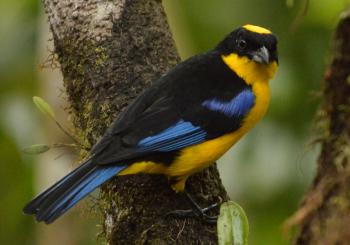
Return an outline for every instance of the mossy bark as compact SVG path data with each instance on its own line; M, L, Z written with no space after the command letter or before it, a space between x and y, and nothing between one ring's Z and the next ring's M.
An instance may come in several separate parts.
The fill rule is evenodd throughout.
M48 16L57 56L63 74L67 97L70 104L69 108L77 135L89 149L96 142L120 111L135 97L155 80L180 61L169 29L161 2L156 0L94 0L90 1L76 0L43 0L45 10ZM107 241L111 244L217 244L216 226L203 223L195 218L177 219L164 217L167 212L177 209L191 208L185 199L171 190L165 177L161 176L137 175L139 176L126 176L115 178L103 187L100 203L103 217L103 230ZM216 166L212 167L190 178L187 184L188 189L203 206L211 204L221 198L226 201L227 195L221 183Z
M325 135L322 139L322 147L318 162L317 174L311 187L304 199L299 209L288 221L289 225L293 225L298 224L300 228L294 244L323 244L327 245L334 244L349 244L350 240L350 126L350 9L343 13L335 33L333 56L332 61L325 74L325 84L323 93L324 99L322 108L318 113L323 116L319 120L322 124Z

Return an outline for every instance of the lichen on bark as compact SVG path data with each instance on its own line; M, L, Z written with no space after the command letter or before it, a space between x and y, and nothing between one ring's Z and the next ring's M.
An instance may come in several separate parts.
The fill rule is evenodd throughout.
M43 0L53 36L55 48L64 78L64 82L76 133L88 148L92 146L104 132L118 113L124 109L128 103L155 80L180 61L169 29L161 2L156 0L94 0L90 1L76 0ZM104 235L110 244L217 244L216 227L202 222L194 218L178 219L164 217L167 212L177 209L191 208L185 199L171 190L165 177L161 176L138 175L118 177L103 186L100 204L102 210ZM187 185L189 192L193 193L196 200L205 206L217 201L219 196L225 201L228 197L222 185L215 165L189 179Z

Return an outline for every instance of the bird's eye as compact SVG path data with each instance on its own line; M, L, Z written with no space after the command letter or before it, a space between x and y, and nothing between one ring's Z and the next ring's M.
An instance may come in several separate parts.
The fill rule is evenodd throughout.
M245 40L241 39L240 40L239 39L237 43L238 47L239 48L242 50L246 48L247 46L247 42Z

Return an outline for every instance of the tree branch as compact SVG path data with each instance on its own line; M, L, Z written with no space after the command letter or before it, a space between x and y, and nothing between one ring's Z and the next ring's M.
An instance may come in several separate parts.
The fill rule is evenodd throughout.
M350 9L343 13L335 33L333 59L325 74L324 102L320 114L324 116L319 119L319 124L322 124L326 135L322 141L322 149L318 161L318 166L317 175L310 190L305 196L303 201L299 209L288 221L289 225L300 224L300 230L295 242L297 244L348 244L350 240L350 193L349 191L350 181L350 85L349 80L350 74Z
M56 54L60 63L74 125L81 140L91 147L104 132L118 113L135 97L155 80L180 61L169 29L161 2L156 0L95 0L91 1L77 0L43 0L53 35ZM176 243L185 244L213 244L217 243L216 226L205 224L195 219L183 219L165 218L163 214L176 209L190 208L189 204L182 197L171 190L165 177L161 176L137 175L139 176L126 176L115 178L103 187L101 203L104 221L103 225L106 238L110 244L172 244ZM218 200L218 195L226 201L227 195L221 183L216 167L214 166L190 178L187 184L188 189L204 207Z

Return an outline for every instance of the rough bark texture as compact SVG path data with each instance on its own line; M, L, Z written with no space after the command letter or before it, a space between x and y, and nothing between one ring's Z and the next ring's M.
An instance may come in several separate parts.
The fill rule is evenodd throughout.
M155 0L93 0L89 1L79 0L43 0L53 35L56 54L60 63L73 121L80 139L90 148L102 134L118 113L136 96L156 79L176 64L179 60L161 3ZM182 196L175 194L169 187L167 179L161 176L139 175L141 176L126 176L115 178L103 187L102 197L100 202L103 214L103 228L106 240L111 244L217 244L216 226L203 223L195 219L181 219L167 218L163 215L171 210L189 208L189 205ZM224 200L228 197L221 183L216 167L214 166L190 178L187 184L188 189L203 206L216 202L219 196Z
M333 58L331 63L325 74L324 103L320 112L323 129L326 134L322 139L322 148L318 163L317 175L310 190L305 196L303 201L299 209L288 221L289 225L300 224L300 229L294 244L323 244L327 245L340 244L350 244L350 180L350 14L349 10L343 13L335 33L334 42Z

